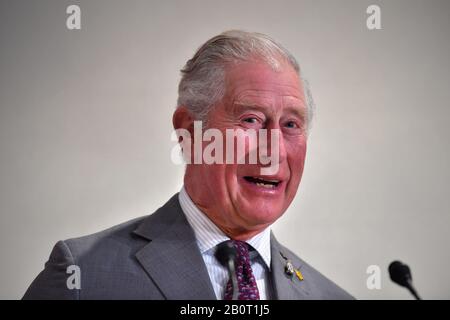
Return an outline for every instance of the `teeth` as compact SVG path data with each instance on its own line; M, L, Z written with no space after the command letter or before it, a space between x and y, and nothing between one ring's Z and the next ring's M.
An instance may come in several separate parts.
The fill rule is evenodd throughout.
M274 183L279 183L279 180L273 180L267 179L263 179L263 180ZM252 178L261 180L261 178L257 177L252 177Z
M280 180L272 179L265 179L258 177L253 176L249 176L244 178L246 179L246 180L255 184L259 187L262 187L268 189L272 189L277 187L281 181Z
M276 185L268 184L260 183L256 183L257 186L259 186L270 189L270 188L274 188L275 186Z

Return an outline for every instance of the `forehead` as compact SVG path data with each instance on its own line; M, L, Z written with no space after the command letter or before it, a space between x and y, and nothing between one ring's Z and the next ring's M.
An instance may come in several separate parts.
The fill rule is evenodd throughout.
M280 65L279 70L275 70L270 66L262 62L255 61L242 63L227 68L225 79L225 98L227 104L238 102L241 104L248 104L269 105L281 103L283 104L304 105L305 99L301 82L298 75L294 69L286 63Z

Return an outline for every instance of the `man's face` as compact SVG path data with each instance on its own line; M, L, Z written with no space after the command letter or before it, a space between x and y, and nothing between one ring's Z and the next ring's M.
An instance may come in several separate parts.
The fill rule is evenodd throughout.
M275 71L264 62L246 62L228 68L226 74L225 97L210 111L207 127L219 129L225 138L227 130L267 129L268 152L271 153L270 137L273 130L279 130L279 164L278 171L270 175L261 175L261 168L271 165L253 164L215 164L197 164L188 166L185 183L188 192L193 200L208 217L226 233L235 238L247 238L261 231L280 217L292 202L298 188L303 171L307 144L306 133L306 106L303 88L295 71L290 65L283 64L280 71Z

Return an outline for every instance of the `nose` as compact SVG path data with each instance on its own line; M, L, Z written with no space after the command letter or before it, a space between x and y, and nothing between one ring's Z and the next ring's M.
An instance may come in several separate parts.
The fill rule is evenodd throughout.
M287 152L286 148L283 134L281 130L279 130L280 134L279 135L279 162L280 164L287 160Z
M273 162L280 164L287 160L287 152L283 134L278 124L271 124L266 127L267 133L260 143L260 148L266 148L266 152L261 152L259 153L262 159L260 164L269 166L274 164Z
M273 158L272 153L273 152L278 152L278 161L280 164L287 160L287 152L285 143L283 133L279 126L279 125L268 126L269 135L268 140L268 149L269 153ZM273 145L274 143L278 143L278 147ZM272 137L276 137L273 140Z

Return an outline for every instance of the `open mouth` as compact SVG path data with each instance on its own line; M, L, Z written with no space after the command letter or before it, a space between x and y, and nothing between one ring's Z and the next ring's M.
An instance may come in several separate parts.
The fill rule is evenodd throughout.
M282 182L279 180L272 180L260 178L259 177L245 176L244 179L249 182L256 184L258 186L270 189L275 188Z

